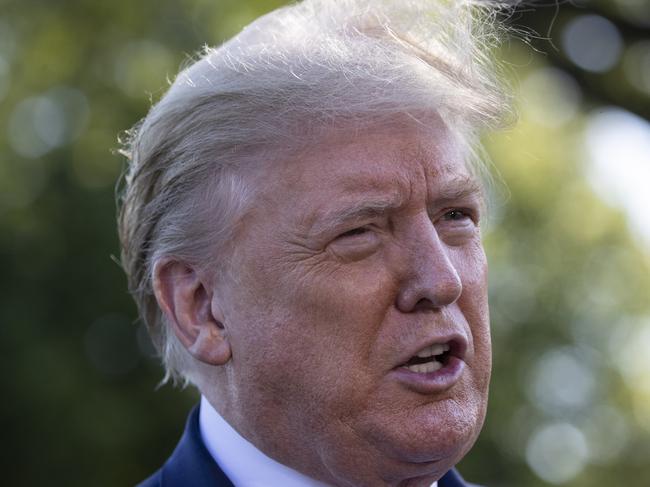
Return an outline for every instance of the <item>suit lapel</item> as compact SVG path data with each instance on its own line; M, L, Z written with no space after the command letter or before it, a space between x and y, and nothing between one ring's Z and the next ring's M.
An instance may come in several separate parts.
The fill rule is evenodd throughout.
M460 475L457 470L453 469L445 474L438 482L438 487L472 487L474 484L467 484L464 480ZM479 487L478 485L473 487Z
M198 416L199 408L195 407L190 414L182 438L171 456L162 468L161 477L161 487L182 487L190 485L194 487L233 487L233 485L216 463L208 451L203 442L200 434Z

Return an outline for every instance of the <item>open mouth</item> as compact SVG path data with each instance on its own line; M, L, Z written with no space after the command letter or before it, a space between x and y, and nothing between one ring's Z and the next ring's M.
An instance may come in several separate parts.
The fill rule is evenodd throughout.
M453 341L435 344L426 347L421 350L409 360L401 366L413 372L420 373L430 373L435 372L443 368L449 363L450 357L454 356L454 349L456 348Z

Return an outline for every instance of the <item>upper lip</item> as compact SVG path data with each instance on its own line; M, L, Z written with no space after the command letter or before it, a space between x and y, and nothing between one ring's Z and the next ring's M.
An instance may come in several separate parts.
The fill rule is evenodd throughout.
M400 356L398 367L402 366L408 362L413 357L424 348L437 344L448 344L450 347L448 354L464 361L468 347L468 341L466 337L458 333L454 333L449 335L430 337L425 341L420 342L415 348L409 348L404 355Z

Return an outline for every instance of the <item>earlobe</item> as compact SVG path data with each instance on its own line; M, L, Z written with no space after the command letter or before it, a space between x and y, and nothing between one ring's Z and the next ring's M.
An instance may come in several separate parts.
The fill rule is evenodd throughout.
M193 356L199 360L210 365L223 365L229 361L231 357L231 350L230 345L223 332L223 329L216 326L212 326L202 328L197 338L188 349Z
M231 359L231 349L221 320L213 315L212 297L198 273L189 265L173 259L161 259L155 263L153 273L153 285L154 293L161 309L168 319L173 330L180 341L192 356L198 360L210 365L223 365Z

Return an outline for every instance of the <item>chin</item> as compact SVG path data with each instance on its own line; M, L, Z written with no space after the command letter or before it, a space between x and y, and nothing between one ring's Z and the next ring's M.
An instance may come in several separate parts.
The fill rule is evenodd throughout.
M415 408L400 407L389 411L385 410L359 419L355 424L355 434L349 449L327 448L325 464L332 475L322 479L345 485L396 485L412 487L423 485L429 486L457 464L471 448L478 437L484 418L484 408L479 401L461 402L455 399L444 399L434 402L420 405Z
M468 407L462 406L456 401L452 399L447 399L436 403L415 416L411 430L410 440L406 439L405 451L413 461L419 461L438 460L446 457L455 465L462 457L474 444L482 427L484 418L484 408L478 408L473 404Z
M453 399L446 399L421 406L404 415L400 419L386 422L389 428L378 429L372 439L375 445L388 457L400 464L418 465L424 469L431 468L442 471L443 474L461 460L474 444L482 427L485 415L485 407L473 401L466 405Z

